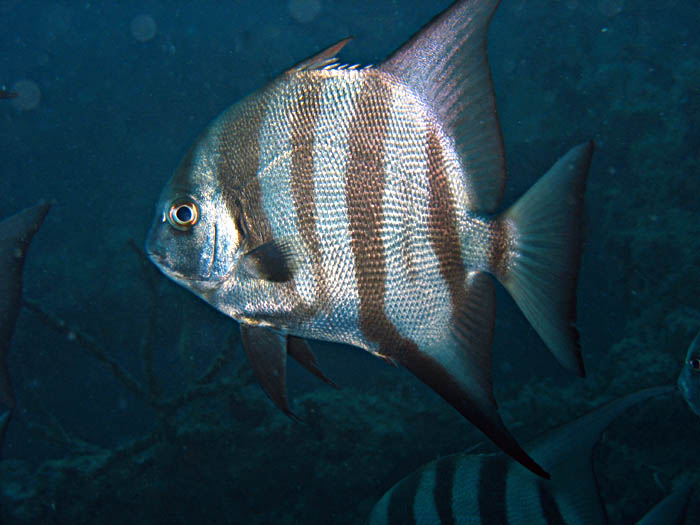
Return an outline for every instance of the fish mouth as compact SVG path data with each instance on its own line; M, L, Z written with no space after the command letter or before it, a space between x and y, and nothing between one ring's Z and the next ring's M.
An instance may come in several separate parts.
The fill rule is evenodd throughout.
M167 257L147 250L146 254L151 261L156 265L161 272L179 284L196 292L201 294L211 292L219 288L224 283L221 281L212 281L210 278L211 273L198 279L192 277L173 268L172 264ZM210 267L213 265L213 257Z

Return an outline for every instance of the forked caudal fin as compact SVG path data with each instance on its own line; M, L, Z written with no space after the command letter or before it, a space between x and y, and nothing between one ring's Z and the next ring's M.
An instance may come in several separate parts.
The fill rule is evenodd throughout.
M580 349L578 332L574 325L576 314L576 290L582 241L583 196L594 144L589 142L575 147L555 163L553 167L510 208L498 220L506 236L509 248L503 258L492 271L510 293L528 320L561 364L581 376L585 375Z

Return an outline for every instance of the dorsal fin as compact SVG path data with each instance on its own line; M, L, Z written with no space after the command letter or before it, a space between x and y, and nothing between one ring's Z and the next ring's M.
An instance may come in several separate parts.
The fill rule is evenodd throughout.
M489 23L500 0L460 0L436 17L381 64L380 69L392 74L408 85L430 105L442 124L445 132L453 141L463 169L469 191L472 211L493 212L499 205L505 182L505 164L503 142L497 115L491 75L487 60L486 41Z
M533 442L527 447L529 452L541 462L545 468L555 469L556 465L567 459L575 451L573 455L579 458L583 457L590 458L591 450L600 437L601 433L621 414L629 408L641 402L654 397L674 393L676 390L674 385L651 387L623 396L595 409L573 421L551 430Z
M340 51L353 37L346 37L318 53L310 57L296 65L286 72L296 72L322 69L331 65L337 62L336 56Z

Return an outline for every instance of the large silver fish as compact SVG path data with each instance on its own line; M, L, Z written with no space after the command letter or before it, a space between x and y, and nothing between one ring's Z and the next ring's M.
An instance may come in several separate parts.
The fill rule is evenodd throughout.
M598 408L537 438L528 449L553 476L548 482L537 478L503 454L454 454L426 464L393 486L372 509L370 525L504 524L517 525L550 524L591 525L607 523L605 509L601 500L593 469L592 449L607 426L628 408L653 397L670 393L675 390L673 386L663 386L643 390L627 395ZM658 509L648 519L649 523L679 524L683 509L671 504L675 497L667 501L666 509ZM668 521L659 521L664 516Z
M306 60L223 112L197 139L162 192L147 243L148 254L164 273L240 323L244 346L256 374L272 400L290 415L285 392L286 352L323 378L303 337L352 344L405 367L440 394L504 450L541 476L547 474L524 453L501 420L492 391L491 352L495 314L494 276L508 289L521 309L562 365L584 375L575 321L575 295L580 254L582 200L593 144L583 144L566 153L517 203L500 215L491 215L499 206L505 181L505 157L486 52L487 30L498 0L467 0L454 3L376 68L338 66L335 56L347 39Z

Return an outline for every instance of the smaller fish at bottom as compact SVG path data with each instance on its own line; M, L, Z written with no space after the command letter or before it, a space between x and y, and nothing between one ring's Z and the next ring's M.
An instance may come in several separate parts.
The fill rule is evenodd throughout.
M698 331L687 352L684 366L677 381L678 387L685 400L690 408L696 415L700 415L700 331Z
M423 466L402 480L388 491L375 506L370 516L370 525L414 524L418 525L495 523L502 524L602 524L607 522L605 510L600 497L593 470L592 449L607 426L624 411L632 406L656 396L673 393L676 387L671 385L645 389L619 398L544 434L524 449L551 474L551 481L538 477L504 454L479 454L459 453L440 458Z

